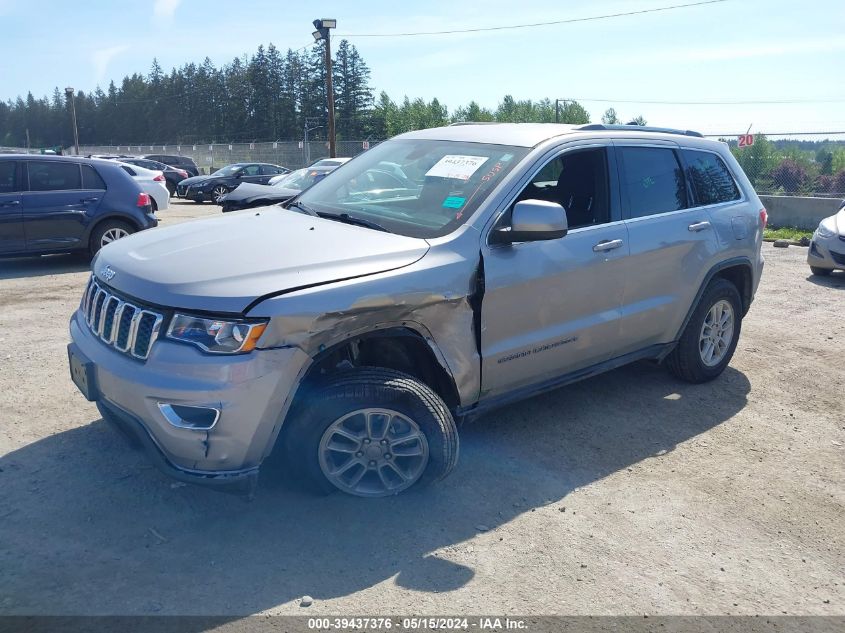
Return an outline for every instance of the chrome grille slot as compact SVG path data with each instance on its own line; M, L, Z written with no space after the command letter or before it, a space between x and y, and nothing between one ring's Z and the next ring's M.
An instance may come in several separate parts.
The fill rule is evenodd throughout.
M135 358L143 360L147 358L158 335L164 318L162 314L146 307L127 302L100 285L92 278L84 294L82 304L82 312L91 331L104 342L119 351L130 355Z

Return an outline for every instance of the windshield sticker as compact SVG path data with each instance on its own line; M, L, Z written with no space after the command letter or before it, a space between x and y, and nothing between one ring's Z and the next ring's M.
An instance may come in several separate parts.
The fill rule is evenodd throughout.
M446 155L437 162L425 175L427 177L437 177L462 180L467 180L490 158L481 156L451 155Z
M507 162L511 160L513 158L513 154L507 153L509 154L506 154L501 157L501 161Z
M453 196L449 196L443 201L442 206L443 208L458 209L464 205L465 201L464 197Z

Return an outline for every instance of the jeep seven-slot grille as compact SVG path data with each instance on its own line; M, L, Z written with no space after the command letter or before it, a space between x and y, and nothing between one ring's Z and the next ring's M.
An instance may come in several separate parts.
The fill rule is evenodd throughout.
M126 301L101 286L92 278L87 287L82 302L82 309L87 323L92 332L105 343L124 353L128 354L135 358L143 360L147 358L161 327L163 315L147 308Z

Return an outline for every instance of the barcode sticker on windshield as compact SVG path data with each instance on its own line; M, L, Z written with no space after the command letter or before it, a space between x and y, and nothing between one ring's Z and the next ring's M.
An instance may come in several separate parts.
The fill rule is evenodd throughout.
M437 177L462 180L468 180L488 159L488 157L459 155L447 155L442 158L426 172L425 177Z

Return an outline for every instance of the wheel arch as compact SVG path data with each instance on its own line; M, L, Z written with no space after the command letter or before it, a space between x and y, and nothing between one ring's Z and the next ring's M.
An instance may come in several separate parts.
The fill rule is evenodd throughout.
M309 384L323 376L339 371L348 366L371 366L397 370L417 378L430 387L446 404L453 412L460 404L460 396L455 379L443 355L429 334L419 330L406 323L359 333L319 351L312 357L311 362L298 384L291 408L294 408Z
M85 243L87 244L94 233L102 224L111 220L116 220L124 222L133 227L136 232L142 230L141 224L135 219L128 215L117 212L111 212L105 215L99 216L89 224L85 237Z
M721 262L713 266L705 276L699 288L675 337L677 341L686 328L706 289L713 279L722 278L734 284L738 291L742 302L742 312L743 316L748 312L753 296L753 267L750 259L746 257L736 257Z

